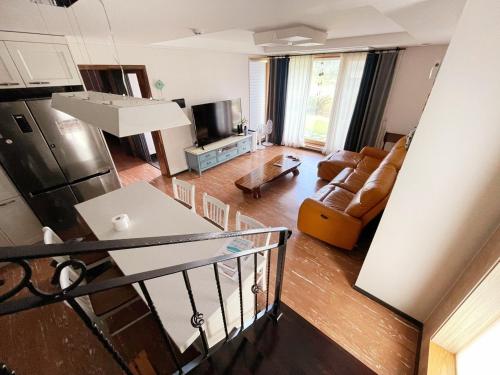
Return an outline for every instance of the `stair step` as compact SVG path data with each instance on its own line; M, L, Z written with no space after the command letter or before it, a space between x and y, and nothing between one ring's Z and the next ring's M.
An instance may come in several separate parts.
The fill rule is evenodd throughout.
M241 375L254 374L287 374L284 368L272 358L257 350L254 344L249 341L244 335L227 344L210 358L204 362L191 373L194 374L237 374Z
M274 375L285 374L370 374L375 374L371 370L287 306L282 306L283 315L277 325L265 316L258 321L241 336L226 344L208 360L205 361L191 373L196 374L270 374Z

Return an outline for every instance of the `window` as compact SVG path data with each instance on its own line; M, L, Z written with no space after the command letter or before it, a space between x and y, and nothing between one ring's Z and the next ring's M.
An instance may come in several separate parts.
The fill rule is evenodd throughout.
M330 57L316 57L313 62L312 71L309 94L307 101L306 120L304 135L304 139L306 144L314 146L321 146L325 144L328 130L330 114L332 107L340 64L340 57L336 56Z
M491 374L499 374L500 368L500 363L498 360L498 350L500 347L500 318L465 347L456 354L456 374L458 375Z
M266 110L267 88L267 60L250 60L249 63L249 129L258 130L259 125L263 125L266 121Z

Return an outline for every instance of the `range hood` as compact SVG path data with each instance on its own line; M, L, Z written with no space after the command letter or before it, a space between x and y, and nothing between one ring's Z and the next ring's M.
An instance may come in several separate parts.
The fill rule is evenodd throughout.
M99 128L118 137L124 137L141 133L187 125L191 123L189 119L177 103L169 101L138 98L90 91L81 91L83 92L52 93L52 107L91 125Z

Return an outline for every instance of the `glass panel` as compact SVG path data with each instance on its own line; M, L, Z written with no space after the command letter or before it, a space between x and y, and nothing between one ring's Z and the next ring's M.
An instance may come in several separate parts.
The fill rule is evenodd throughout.
M304 136L306 142L318 144L325 144L328 129L330 112L332 107L336 84L339 71L340 62L340 58L318 58L313 61L313 66L311 79L309 96L307 104L306 122Z
M249 90L250 94L249 99L249 105L250 109L249 114L249 129L256 130L261 126L265 124L266 120L266 94L267 72L266 74L267 66L267 61L259 60L250 60L249 65Z

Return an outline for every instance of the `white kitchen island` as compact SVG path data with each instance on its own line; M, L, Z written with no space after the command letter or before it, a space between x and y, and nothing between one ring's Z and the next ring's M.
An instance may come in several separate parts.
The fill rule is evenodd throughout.
M98 240L107 240L215 232L220 232L218 228L159 190L145 182L138 182L74 206L90 228ZM193 314L185 284L181 273L147 281L146 285L165 329L181 351L185 351L199 336L199 331L191 325L190 321ZM213 257L232 240L218 239L216 240L115 251L110 253L113 259L125 275L133 274L179 264ZM212 346L225 337L213 266L204 267L188 271L197 310L204 315L206 333L209 345ZM238 283L220 274L220 280L228 328L229 331L240 326L240 313ZM251 291L254 280L254 272L253 257L242 262L242 272L244 320L251 318L254 313L254 296ZM113 229L111 218L124 213L130 217L130 225L127 230L118 232ZM264 257L258 256L259 267L264 263ZM135 284L136 291L142 296L139 285Z

